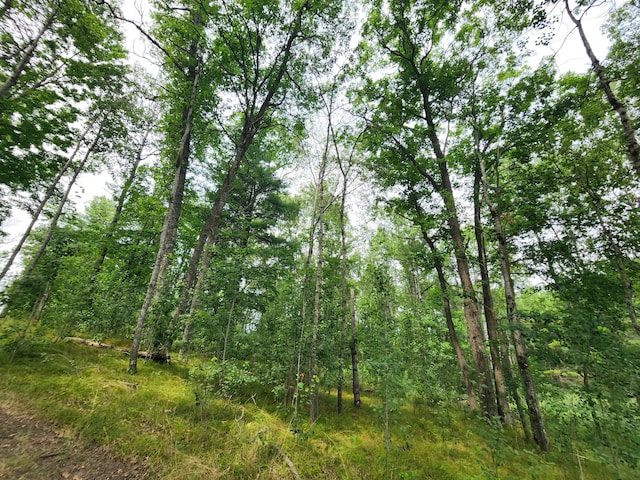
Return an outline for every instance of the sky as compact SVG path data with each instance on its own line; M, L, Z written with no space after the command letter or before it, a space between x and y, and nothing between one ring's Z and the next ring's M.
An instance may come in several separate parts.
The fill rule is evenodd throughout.
M590 63L579 37L572 23L561 12L562 2L558 2L552 14L559 19L555 25L555 34L548 46L530 46L536 49L533 64L548 55L553 55L560 72L574 71L583 72L590 68ZM96 175L81 175L70 196L71 200L83 211L85 206L96 196L113 196L108 186L112 181L107 172ZM606 8L601 7L589 11L583 21L584 28L596 55L600 60L605 57L610 44L601 31L602 22L607 16ZM158 68L151 62L150 47L133 25L124 25L126 41L132 63L138 63L152 72ZM9 253L25 231L30 219L27 213L13 208L11 217L1 226L8 235L0 240L0 255ZM123 17L139 23L147 17L148 0L123 0ZM17 260L11 273L16 274L16 266L21 263ZM0 257L0 266L4 262Z

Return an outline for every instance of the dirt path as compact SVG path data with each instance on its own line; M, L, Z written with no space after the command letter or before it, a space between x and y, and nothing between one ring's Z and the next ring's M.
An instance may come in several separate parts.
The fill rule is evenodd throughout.
M0 401L0 479L15 480L42 480L65 479L73 480L132 479L149 479L154 478L148 471L143 462L136 459L128 462L117 459L104 448L85 444L75 436L66 433L30 415L18 411L10 405Z

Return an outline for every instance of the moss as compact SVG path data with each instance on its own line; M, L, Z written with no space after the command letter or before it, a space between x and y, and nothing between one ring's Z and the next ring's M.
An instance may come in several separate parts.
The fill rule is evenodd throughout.
M117 352L77 344L40 340L31 344L26 343L11 363L9 355L0 351L0 397L82 436L85 440L105 445L124 459L145 459L161 477L178 479L217 478L293 478L291 464L303 478L330 479L382 478L460 480L489 478L514 479L580 479L576 458L558 453L539 455L515 432L490 430L485 423L454 405L437 408L415 405L393 413L388 463L385 458L382 424L379 409L371 408L372 398L367 398L362 410L355 410L346 396L344 415L334 414L335 398L327 395L322 398L323 413L313 426L300 418L293 429L290 413L265 400L261 403L252 398L230 399L211 398L205 407L197 406L192 389L185 379L185 366L179 363L171 365L142 364L138 376L126 374L127 357ZM584 478L615 478L610 466L585 458L581 462ZM637 478L636 472L622 471L621 478Z

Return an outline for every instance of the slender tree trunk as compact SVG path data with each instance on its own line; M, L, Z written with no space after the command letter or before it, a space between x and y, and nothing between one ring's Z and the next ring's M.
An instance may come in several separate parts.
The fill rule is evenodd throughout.
M44 307L48 299L51 287L51 284L53 280L49 280L46 285L46 287L42 297L33 307L26 326L23 330L18 340L16 341L14 349L11 356L10 361L14 361L13 360L18 350L25 338L28 332L32 325L37 323L40 319L41 314Z
M475 393L468 363L460 345L454 325L449 295L449 288L448 283L444 274L444 270L441 258L434 241L428 234L425 228L421 226L422 235L432 254L442 296L443 307L451 344L454 351L463 376L466 388L469 408L473 411L478 411L478 405ZM422 215L418 205L418 215Z
M319 324L321 305L322 277L324 242L323 214L321 212L320 219L320 224L318 228L318 248L316 264L316 278L315 283L314 306L313 323L310 364L309 379L311 386L310 422L314 422L317 417L319 405L319 386L316 380L317 370L317 347Z
M297 412L299 395L299 386L301 382L302 354L304 339L304 334L307 316L307 302L308 292L310 285L310 280L309 276L314 250L315 235L317 222L318 204L319 200L318 189L314 189L314 193L312 209L309 228L309 242L304 270L304 275L302 281L302 294L301 313L300 332L298 344L296 375L296 379L293 398L295 402L294 406L296 416Z
M388 285L385 283L377 293L382 295L384 326L384 343L385 357L384 376L383 380L384 384L383 400L384 422L385 463L385 474L384 478L390 478L389 471L389 463L391 446L390 423L390 411L389 406L391 399L390 388L391 374L390 376L391 354L392 345L391 342L391 332L393 328L393 307Z
M613 234L606 224L602 213L603 207L600 199L591 189L587 183L586 187L594 203L594 209L603 232L608 242L616 262L620 277L621 283L625 293L625 299L629 318L633 328L637 335L640 335L640 326L638 323L635 307L633 287L631 280L629 278L625 264L625 257L619 244L616 240Z
M183 111L183 129L176 158L174 179L168 207L160 238L159 247L154 267L136 325L134 336L132 343L129 362L129 373L137 373L138 352L141 344L143 327L150 308L160 290L161 291L170 256L175 247L179 220L181 215L187 169L189 160L193 116L200 75L199 71L194 69L191 73L192 77L192 89L190 98Z
M522 402L521 396L519 392L517 379L513 376L511 359L509 354L510 346L509 338L502 330L498 330L498 334L499 342L503 363L505 379L506 383L515 402L519 420L523 430L526 441L530 441L533 439L527 416L526 410Z
M432 113L430 93L422 78L417 78L418 86L422 97L425 119L429 128L428 135L435 156L438 162L440 185L435 185L443 201L450 235L455 251L457 268L461 283L463 294L463 309L467 327L468 339L474 360L480 393L480 399L484 413L488 417L493 417L497 414L496 402L490 365L485 351L484 338L476 294L471 277L465 242L461 229L448 167L444 152L437 134L437 130Z
M32 274L35 267L43 255L48 245L51 240L60 217L65 206L71 191L74 186L78 176L83 170L90 156L100 139L100 136L104 125L101 124L92 142L69 182L68 186L52 219L46 235L41 244L39 249L26 269L24 274L25 278Z
M58 7L54 7L49 13L40 29L34 38L30 40L23 52L22 56L18 62L10 76L6 79L4 83L0 88L0 100L4 99L8 94L9 90L16 85L20 77L25 70L41 40L44 35L51 27L58 13ZM9 2L5 2L5 12L8 7Z
M463 293L463 305L467 328L468 337L476 367L480 393L480 398L483 410L486 416L491 417L495 416L497 412L491 371L485 350L484 335L480 321L480 314L471 277L464 238L461 231L453 198L453 191L446 166L442 160L441 165L443 181L445 185L445 192L443 196L446 207L450 232L454 245L457 266Z
M309 377L311 397L310 400L310 422L313 423L317 417L319 405L319 386L316 380L317 372L317 345L321 305L321 297L323 280L324 230L324 212L325 194L324 190L325 174L328 151L328 138L321 162L317 185L318 193L318 199L320 207L318 216L317 239L317 251L315 281L314 308Z
M340 225L341 251L341 312L340 335L339 366L338 393L338 413L343 413L343 395L344 373L344 355L346 336L346 322L348 314L348 304L346 274L347 274L347 249L345 225L346 221L345 216L345 207L347 192L347 171L343 168L342 161L339 165L342 175L342 186L340 210L340 215L339 219Z
M507 239L503 231L500 215L494 206L489 196L487 179L484 160L479 148L476 149L481 173L484 198L494 223L497 238L501 269L505 290L506 305L509 322L513 329L512 337L518 365L525 389L525 397L528 407L534 440L542 451L549 451L549 444L537 395L533 378L529 366L525 340L520 327L520 322L517 310L515 291L512 279Z
M50 279L47 283L43 294L39 301L35 304L33 309L30 315L30 321L33 321L34 324L37 324L41 318L42 312L48 300L50 294L52 281Z
M198 306L199 298L198 294L201 290L203 284L211 261L213 245L213 238L207 237L206 246L203 247L201 266L197 271L197 263L194 272L198 274L191 295L182 300L188 302L189 308L188 313L190 317L194 314ZM182 336L183 344L179 353L179 358L186 358L189 351L192 334L192 322L190 318L185 322ZM184 304L181 308L180 305L175 314L172 321L175 326L179 320L179 316L183 315L184 309ZM190 262L189 269L193 264L193 253Z
M114 215L110 223L108 230L103 239L103 245L99 256L94 266L94 270L91 279L91 292L94 288L96 279L101 270L109 249L109 243L114 235L122 213L127 196L136 176L140 164L142 160L142 154L147 142L147 138L151 131L151 126L145 133L141 143L137 151L135 160L126 178L118 198Z
M350 297L349 301L350 309L351 333L350 348L352 364L352 385L354 400L354 405L358 410L362 406L360 394L360 388L358 364L358 352L357 347L358 343L356 325L355 300L355 291L352 287L350 290Z
M193 313L202 284L207 273L210 257L205 251L206 246L212 247L218 236L222 212L232 188L232 184L255 134L253 130L246 130L246 135L236 149L234 160L230 166L224 181L219 190L215 201L202 227L192 254L181 291L180 298L172 319L171 330L174 330L179 323L180 317L185 314L188 306L190 306L190 312ZM183 346L180 353L181 357L187 353L191 330L191 321L187 320L183 333Z
M224 343L223 348L222 361L225 361L230 333L233 321L233 315L236 302L236 294L234 293L228 316L225 334L224 337Z
M73 162L92 126L91 124L83 133L78 141L74 150L47 190L43 198L35 211L32 215L31 221L23 235L11 254L0 275L0 281L5 277L29 236L39 217L48 202L55 191L61 179L66 173Z
M581 20L574 15L569 5L568 0L564 0L566 11L569 17L577 28L586 52L591 62L593 71L597 74L599 87L604 91L607 100L614 111L618 114L626 142L627 153L633 168L635 170L636 176L640 177L640 144L634 130L634 122L630 119L626 104L616 96L611 87L611 81L608 77L604 67L600 63L597 57L596 57L584 31Z
M507 395L507 390L500 349L500 344L498 320L496 316L491 288L481 216L480 192L481 176L480 169L475 169L473 197L474 203L474 228L478 254L478 260L481 277L485 317L490 350L490 355L492 360L498 412L505 425L512 425L512 420Z

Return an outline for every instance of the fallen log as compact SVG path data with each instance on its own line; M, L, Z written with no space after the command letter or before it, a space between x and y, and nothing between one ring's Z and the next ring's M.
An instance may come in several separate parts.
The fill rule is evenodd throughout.
M93 347L111 349L129 356L130 352L129 350L116 347L103 343L77 337L65 337L64 340L78 342ZM139 351L138 354L138 358L148 359L160 363L168 363L171 358L170 354L167 354L159 352Z
M120 350L110 345L78 337L65 337L64 340L77 342L82 343L86 345L95 347Z

